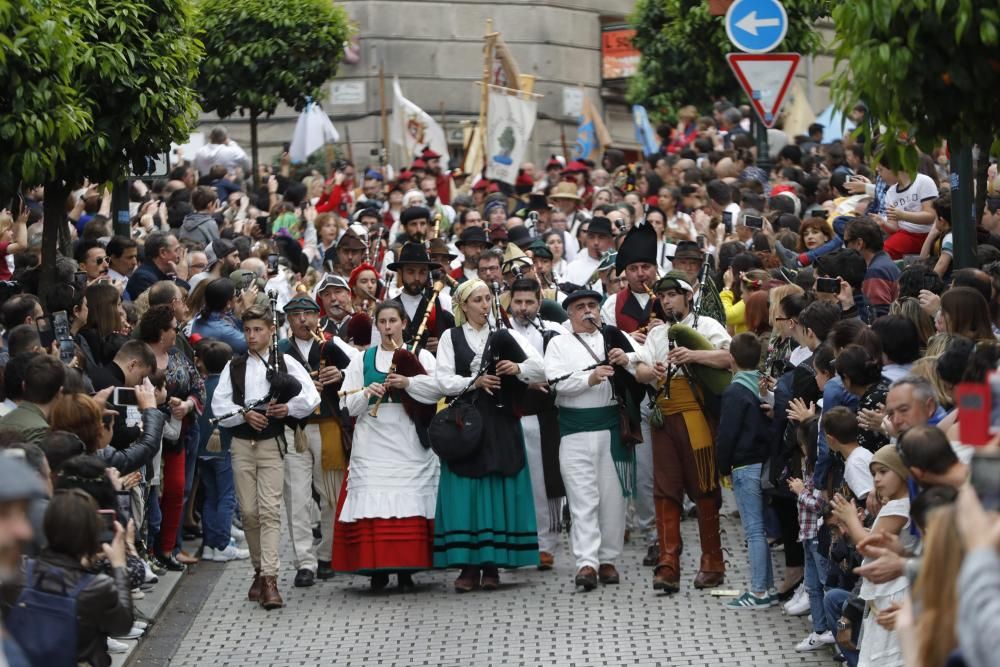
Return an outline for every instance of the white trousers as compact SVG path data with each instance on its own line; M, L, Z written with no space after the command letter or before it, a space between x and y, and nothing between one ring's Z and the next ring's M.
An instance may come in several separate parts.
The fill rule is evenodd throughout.
M309 447L302 453L294 452L289 431L289 450L284 459L284 476L283 493L293 551L293 558L296 569L317 570L319 560L328 561L332 560L332 548L336 505L344 478L344 470L326 471L322 469L321 454L322 449L319 428L316 424L307 424L306 431ZM312 532L314 511L312 492L314 485L320 497L319 511L322 541L315 546Z
M597 569L600 564L613 564L622 553L626 504L611 455L610 446L610 430L595 432L582 432L563 437L560 446L560 466L572 518L571 537L577 569L587 566Z
M526 449L526 455L531 481L536 520L539 550L543 552L554 553L558 545L559 534L551 528L548 498L546 494L541 450L540 429L537 416L523 416L521 423Z

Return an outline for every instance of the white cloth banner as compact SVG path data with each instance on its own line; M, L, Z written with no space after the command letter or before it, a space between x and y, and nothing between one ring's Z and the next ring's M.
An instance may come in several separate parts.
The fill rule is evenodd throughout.
M448 144L442 127L432 117L418 106L403 96L398 78L394 78L393 85L394 94L390 135L391 142L404 152L403 163L408 165L427 145L432 150L442 156L441 165L447 165L449 160Z
M340 136L328 116L318 104L310 102L301 113L297 121L289 151L292 162L297 163L305 162L311 154L326 144L339 141Z
M537 103L533 100L526 100L519 97L491 89L489 93L489 101L487 121L487 165L486 178L498 180L513 185L524 157L536 117Z

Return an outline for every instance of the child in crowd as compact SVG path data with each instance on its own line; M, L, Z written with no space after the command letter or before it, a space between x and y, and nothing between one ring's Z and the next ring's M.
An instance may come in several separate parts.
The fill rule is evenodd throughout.
M797 652L811 652L834 643L833 633L827 624L823 608L824 584L827 574L827 559L819 550L819 534L825 502L820 491L814 487L813 474L817 454L818 418L813 417L801 422L797 432L799 444L803 455L803 479L794 478L788 479L788 486L797 497L799 525L799 539L805 552L805 584L809 599L813 630L796 647Z
M199 458L204 496L202 515L203 535L203 560L223 561L249 558L249 550L237 548L234 539L232 522L237 503L230 451L231 435L228 430L223 431L211 422L213 415L210 401L199 418L200 434ZM231 346L223 342L209 339L198 344L197 354L199 369L204 376L206 395L212 396L218 384L220 375L233 354Z
M870 467L873 454L859 445L858 440L859 428L856 413L845 407L839 406L823 413L822 422L830 448L844 459L844 480L853 497L863 504L867 496L874 488Z
M867 579L863 580L858 596L867 602L860 643L858 667L900 667L904 664L897 636L894 631L886 628L879 621L890 624L885 615L894 613L894 604L902 600L908 588L907 577L901 576L878 585ZM909 474L894 445L885 445L874 454L870 467L874 480L874 489L883 503L870 532L901 536L905 535L909 525L910 504L907 485ZM857 514L854 504L837 494L832 502L833 510L856 545L868 535ZM864 565L874 559L866 557Z
M753 334L748 332L735 335L729 347L737 369L732 383L722 394L722 403L726 408L721 417L716 439L717 463L720 475L731 475L733 491L748 545L751 579L750 589L726 605L731 609L766 609L778 603L777 593L773 589L773 572L764 526L764 507L761 484L762 465L768 459L771 436L771 421L762 410L759 389L760 378L757 369L761 353L761 341Z

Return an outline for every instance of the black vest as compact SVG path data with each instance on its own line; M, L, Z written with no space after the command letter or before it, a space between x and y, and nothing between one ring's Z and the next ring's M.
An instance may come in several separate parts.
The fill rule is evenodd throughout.
M231 433L233 437L250 440L262 440L284 436L285 421L278 419L269 416L268 426L262 431L255 430L246 422L230 428ZM241 407L245 407L245 390L247 357L240 357L230 362L230 377L233 395L233 402ZM278 355L278 367L283 372L288 372L282 355Z

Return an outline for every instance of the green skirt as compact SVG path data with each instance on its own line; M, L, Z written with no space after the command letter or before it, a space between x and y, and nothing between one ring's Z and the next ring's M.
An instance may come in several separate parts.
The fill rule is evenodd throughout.
M462 477L451 471L442 461L434 527L434 567L441 568L474 565L491 565L506 568L538 565L539 561L537 533L529 469L526 464L514 477L491 475L479 478Z

